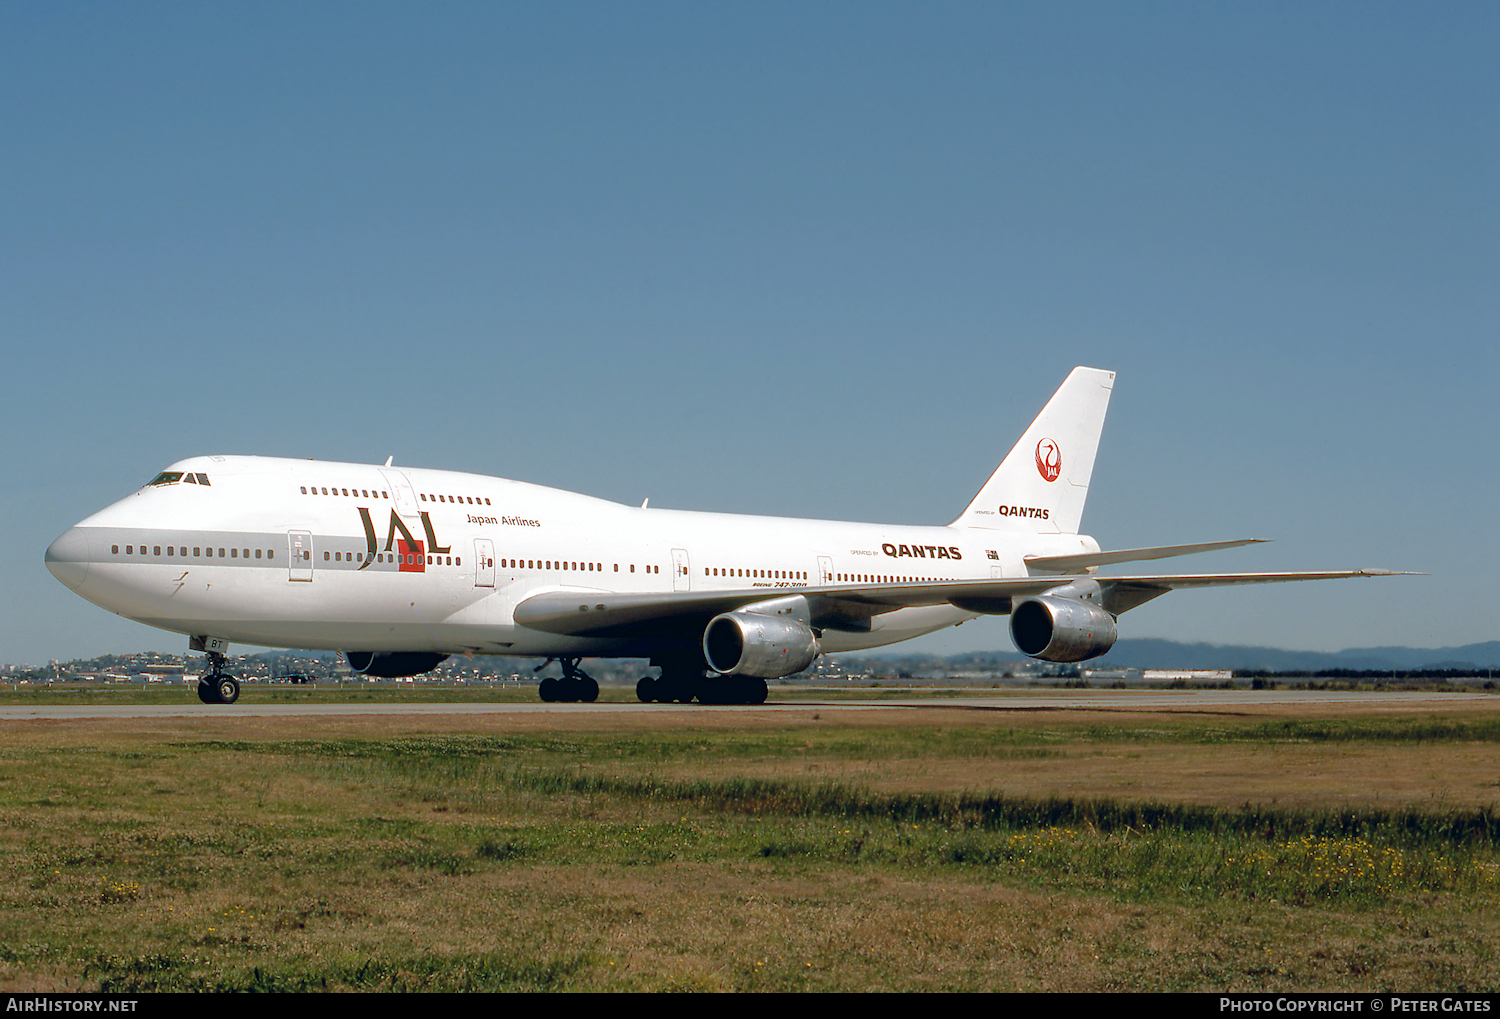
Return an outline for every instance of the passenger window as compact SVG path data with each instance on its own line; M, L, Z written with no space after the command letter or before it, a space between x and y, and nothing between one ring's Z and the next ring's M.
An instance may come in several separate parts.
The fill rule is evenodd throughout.
M329 551L324 551L324 557L325 561L330 561L331 555Z

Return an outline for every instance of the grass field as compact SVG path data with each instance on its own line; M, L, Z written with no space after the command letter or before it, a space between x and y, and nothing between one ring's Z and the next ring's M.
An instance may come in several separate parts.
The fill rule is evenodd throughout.
M0 723L0 980L5 990L1112 990L1497 990L1500 980L1500 701L1457 712L1259 709L1211 715L1162 712L846 711L824 705L787 713L615 714L336 718L249 718Z

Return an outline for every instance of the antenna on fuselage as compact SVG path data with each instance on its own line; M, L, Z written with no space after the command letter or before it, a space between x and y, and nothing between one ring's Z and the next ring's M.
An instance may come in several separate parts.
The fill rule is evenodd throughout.
M387 459L384 465L386 467L391 467L393 460L393 455L387 457Z
M649 500L648 496L643 502L641 506L642 509L648 508Z

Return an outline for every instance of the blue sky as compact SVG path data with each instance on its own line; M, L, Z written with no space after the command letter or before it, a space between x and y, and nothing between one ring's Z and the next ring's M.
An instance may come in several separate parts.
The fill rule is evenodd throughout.
M1431 577L1174 594L1124 616L1121 635L1324 649L1384 644L1449 645L1496 638L1495 389L1500 292L1500 9L1492 4L1275 3L141 4L22 3L0 7L0 324L9 422L0 516L14 553L0 561L0 661L39 661L131 649L182 650L186 639L125 622L77 598L46 573L41 552L59 532L188 454L254 453L470 469L655 506L900 522L947 522L962 508L1070 368L1083 363L1119 372L1084 525L1106 548L1260 536L1275 543L1173 563L1185 571L1396 567ZM907 646L942 651L1011 647L1003 620L986 620Z

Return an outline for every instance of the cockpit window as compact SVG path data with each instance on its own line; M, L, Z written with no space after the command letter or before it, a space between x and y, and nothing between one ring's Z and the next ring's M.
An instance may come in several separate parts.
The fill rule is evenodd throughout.
M147 487L169 485L181 482L206 486L210 484L208 477L205 473L162 472L149 482Z

